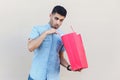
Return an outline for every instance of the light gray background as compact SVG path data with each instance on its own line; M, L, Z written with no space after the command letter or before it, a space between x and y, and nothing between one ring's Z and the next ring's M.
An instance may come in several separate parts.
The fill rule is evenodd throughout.
M120 35L119 37L120 31L120 0L0 0L0 80L27 80L27 76L28 76L31 64L33 53L30 53L27 49L27 40L33 26L34 25L39 24L43 25L49 21L49 15L54 5L59 4L63 5L68 10L68 14L61 28L65 33L72 32L70 28L71 24L77 33L81 33L83 40L86 52L86 55L88 60L89 68L84 70L81 72L70 72L65 69L66 68L61 67L61 80L114 80L120 80Z

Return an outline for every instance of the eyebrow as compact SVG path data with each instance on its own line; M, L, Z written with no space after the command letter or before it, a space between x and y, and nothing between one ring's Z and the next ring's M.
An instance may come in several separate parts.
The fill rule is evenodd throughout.
M60 19L57 17L55 17L55 19Z
M55 17L55 18L63 21L65 19L61 19L57 17Z

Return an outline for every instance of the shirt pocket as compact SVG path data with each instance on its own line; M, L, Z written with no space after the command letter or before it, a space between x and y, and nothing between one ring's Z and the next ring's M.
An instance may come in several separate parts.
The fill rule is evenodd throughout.
M51 39L48 37L46 37L43 41L41 45L41 47L46 48L48 48L50 45Z

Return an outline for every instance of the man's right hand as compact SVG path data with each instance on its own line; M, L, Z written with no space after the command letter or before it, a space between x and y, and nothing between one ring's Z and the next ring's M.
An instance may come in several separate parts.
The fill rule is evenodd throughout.
M47 29L46 34L52 34L57 33L57 29L52 28L48 30Z

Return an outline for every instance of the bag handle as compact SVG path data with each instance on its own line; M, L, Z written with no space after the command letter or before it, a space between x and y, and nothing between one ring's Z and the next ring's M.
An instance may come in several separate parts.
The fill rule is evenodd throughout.
M72 26L73 25L70 26L72 31L75 32Z
M74 32L75 32L72 26L72 24L70 27L73 33ZM58 32L57 33L59 36L63 36Z

